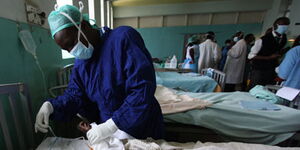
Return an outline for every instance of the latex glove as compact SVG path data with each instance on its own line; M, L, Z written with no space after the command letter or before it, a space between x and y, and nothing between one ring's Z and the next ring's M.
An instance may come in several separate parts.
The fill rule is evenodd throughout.
M87 133L87 137L90 143L93 144L97 143L102 140L114 134L118 129L118 127L117 127L112 119L109 119L104 123L94 126L92 126L92 130L91 128Z
M53 114L53 107L51 103L47 101L48 102L44 102L39 111L36 117L35 128L35 132L37 133L39 131L43 133L47 133L48 132L49 122L49 117L52 112Z

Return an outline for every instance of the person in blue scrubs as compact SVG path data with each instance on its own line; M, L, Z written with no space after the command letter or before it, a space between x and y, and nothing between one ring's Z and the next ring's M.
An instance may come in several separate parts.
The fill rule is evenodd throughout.
M228 39L225 41L225 46L222 47L222 53L221 58L218 69L221 71L223 71L226 61L227 57L227 54L231 47L233 46L234 42L232 40Z
M125 26L119 27L113 30L106 27L98 29L92 26L81 13L82 7L79 11L76 7L69 5L65 5L51 12L48 18L52 36L57 44L63 49L75 56L75 62L68 86L63 95L47 100L41 107L36 118L35 131L48 132L49 123L49 117L54 120L66 121L71 119L78 113L96 123L98 124L87 132L87 137L92 144L100 141L108 137L114 135L117 131L125 132L128 136L140 139L144 139L150 137L157 139L163 138L164 131L162 114L160 106L154 95L156 88L156 82L154 69L150 54L146 48L143 40L139 33L133 28Z
M279 69L278 76L285 81L283 81L283 86L291 87L293 88L300 89L300 46L295 46L295 47L289 50L285 56L279 67ZM297 42L299 42L298 40Z

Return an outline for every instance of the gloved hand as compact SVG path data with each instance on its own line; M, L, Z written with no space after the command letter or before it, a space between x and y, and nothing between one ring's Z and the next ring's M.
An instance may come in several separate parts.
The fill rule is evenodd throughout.
M47 101L48 102L44 102L39 111L36 117L35 128L35 132L37 133L39 131L43 133L47 133L48 132L49 122L49 117L52 112L53 114L53 107L51 103Z
M104 123L94 126L92 126L92 130L91 128L87 133L87 137L91 144L94 144L114 134L118 129L118 127L117 127L112 119L109 119Z

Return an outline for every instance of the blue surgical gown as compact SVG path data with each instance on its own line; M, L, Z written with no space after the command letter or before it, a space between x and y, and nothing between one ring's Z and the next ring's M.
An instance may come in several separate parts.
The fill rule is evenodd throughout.
M279 67L279 71L278 76L281 78L286 80L285 82L284 80L283 86L291 87L293 88L300 89L300 46L297 46L288 51L284 59L280 65Z
M49 100L54 108L54 112L50 117L55 120L70 120L76 113L80 113L90 119L95 119L94 115L98 116L98 123L102 123L111 118L115 123L119 129L127 133L136 138L143 139L149 137L156 139L162 138L163 134L163 119L160 106L154 95L156 87L156 82L154 68L152 64L151 56L145 47L144 42L139 33L134 28L122 26L112 30L105 28L105 32L101 37L101 42L95 48L92 57L86 60L76 60L72 72L69 84L63 95L57 97Z

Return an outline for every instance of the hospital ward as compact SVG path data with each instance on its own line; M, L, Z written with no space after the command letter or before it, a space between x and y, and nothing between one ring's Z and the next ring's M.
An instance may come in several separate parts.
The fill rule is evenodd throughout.
M300 150L300 0L83 0L0 0L0 93L0 150Z

